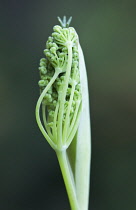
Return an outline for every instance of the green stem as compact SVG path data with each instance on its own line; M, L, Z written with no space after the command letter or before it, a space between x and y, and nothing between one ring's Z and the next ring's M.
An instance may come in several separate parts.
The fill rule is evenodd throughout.
M53 135L55 140L57 140L57 117L59 108L59 104L58 101L55 109L54 117L53 128Z
M53 139L53 136L51 132L50 128L47 123L46 116L46 108L45 104L42 104L42 114L44 125L48 134L51 139Z
M61 170L63 177L67 192L70 204L72 210L79 210L78 202L77 199L76 194L76 190L73 176L72 171L70 167L66 152L66 150L62 151L56 151L57 156Z
M73 81L72 88L70 98L67 110L66 117L64 125L63 138L64 142L66 142L67 138L68 126L69 128L70 120L70 110L71 108L74 95L75 88L75 84Z
M71 122L70 128L69 128L68 132L68 136L69 136L75 124L78 114L79 108L81 101L77 100L76 103L76 107L73 118Z
M37 102L36 107L35 113L36 117L36 120L39 127L42 133L46 139L53 149L56 149L56 146L47 133L44 128L41 121L40 116L40 107L43 99L46 93L49 89L56 79L59 73L60 72L55 72L54 76L53 77L46 87L45 88L41 94Z
M75 123L72 130L71 131L71 132L68 137L66 145L66 148L68 148L72 141L75 135L79 125L79 122L81 110L81 102L79 108L77 115L75 122Z
M71 70L72 60L72 44L69 44L68 49L68 62L66 70L66 75L65 77L63 91L59 94L61 94L59 101L60 105L58 116L58 125L57 132L59 141L58 142L59 148L63 147L62 146L62 122L64 111L64 107L66 95L68 84Z

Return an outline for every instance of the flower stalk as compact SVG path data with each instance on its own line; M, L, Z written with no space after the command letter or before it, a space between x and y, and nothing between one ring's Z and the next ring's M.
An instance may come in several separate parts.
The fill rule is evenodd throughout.
M66 150L62 151L58 151L56 152L59 163L61 170L64 181L66 188L70 204L72 210L79 210L79 208L76 192L76 188L73 175L71 170L68 158L66 152Z

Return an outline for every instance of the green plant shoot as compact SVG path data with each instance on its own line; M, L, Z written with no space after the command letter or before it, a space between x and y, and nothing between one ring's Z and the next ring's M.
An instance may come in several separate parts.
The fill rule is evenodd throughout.
M53 32L46 42L46 48L44 51L45 57L40 60L40 65L39 69L40 75L39 85L40 89L40 96L37 102L36 109L36 120L43 135L53 149L56 153L60 166L67 192L70 204L72 210L88 210L89 192L90 162L90 119L89 110L88 87L87 82L86 69L83 54L79 42L79 36L73 27L69 27L72 17L67 21L65 15L62 21L59 17L58 19L61 24L53 27Z

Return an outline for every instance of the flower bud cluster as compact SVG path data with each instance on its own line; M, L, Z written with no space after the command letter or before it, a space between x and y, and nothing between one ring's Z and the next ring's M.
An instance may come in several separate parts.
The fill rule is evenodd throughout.
M77 41L78 37L76 33L74 28L71 27L67 28L63 28L59 26L55 26L53 29L54 31L50 37L48 39L46 44L46 48L44 51L46 58L42 58L40 61L40 65L39 69L40 73L40 80L38 84L39 84L40 90L42 92L52 79L53 76L58 69L61 70L60 73L52 85L49 89L44 96L42 103L46 105L48 118L48 126L53 127L54 117L56 107L58 103L61 103L60 98L61 95L63 91L65 82L67 65L68 63L68 46L66 43L69 41L73 43L72 46L72 62L70 76L68 83L68 86L65 99L63 117L63 122L65 122L66 114L70 103L71 103L70 109L70 120L72 120L77 104L78 101L81 100L80 74L79 69L79 59ZM70 101L70 99L72 91L74 91L73 99L72 100L72 104Z
M77 34L74 28L72 27L67 28L63 28L60 26L57 25L53 27L54 33L53 31L52 36L56 42L57 43L62 45L67 46L67 45L69 42L73 42L74 43L78 38Z

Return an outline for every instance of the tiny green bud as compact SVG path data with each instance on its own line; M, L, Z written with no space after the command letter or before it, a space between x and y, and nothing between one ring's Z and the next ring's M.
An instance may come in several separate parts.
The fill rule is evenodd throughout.
M59 34L62 30L62 28L58 25L57 25L53 27L53 29L55 32L59 32Z
M45 85L45 81L44 80L40 80L38 83L38 84L40 87L44 87Z

